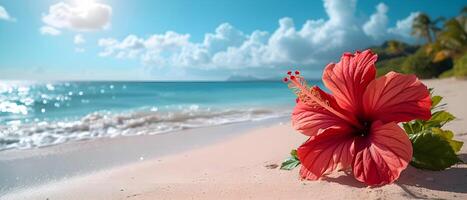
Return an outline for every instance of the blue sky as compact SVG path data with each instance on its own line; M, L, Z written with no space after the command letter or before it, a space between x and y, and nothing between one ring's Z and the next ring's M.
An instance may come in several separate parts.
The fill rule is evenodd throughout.
M418 42L409 35L410 20L419 12L425 12L434 18L440 16L451 17L457 14L466 1L430 1L387 1L369 0L365 1L343 0L309 1L244 0L228 1L211 0L195 1L173 0L169 1L153 0L126 1L120 0L70 0L66 1L44 0L37 1L15 0L0 0L0 79L105 80L222 80L231 75L266 77L279 77L291 66L296 66L312 77L319 77L325 64L336 60L342 52L360 49L383 42L388 39L397 39L409 42Z

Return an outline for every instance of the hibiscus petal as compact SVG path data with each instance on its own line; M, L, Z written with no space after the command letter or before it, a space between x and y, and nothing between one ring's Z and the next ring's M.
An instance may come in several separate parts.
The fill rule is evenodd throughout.
M311 101L298 101L297 104L292 113L292 126L297 130L305 135L309 136L313 136L317 134L320 129L325 129L331 127L330 126L343 128L350 129L350 125L344 120L337 116L333 113L319 105L318 103ZM332 96L323 91L319 87L315 86L312 89L319 98L324 101L334 109L343 113L346 113L339 108L335 100Z
M300 176L304 179L312 180L316 180L324 175L336 170L340 170L349 168L352 162L352 155L351 151L353 143L353 137L352 133L345 129L335 128L329 128L327 129L323 129L322 133L311 138L303 144L297 149L297 154L302 165L300 172Z
M430 109L431 105L431 101L428 89L415 75L405 75L393 72L389 72L388 74L375 80L368 85L363 97L364 110L366 118L373 121L379 120L385 123L393 121L396 122L404 122L416 119L422 119L427 120L431 117L431 113Z
M361 102L362 96L368 84L375 79L376 70L375 63L378 56L369 50L367 50L361 53L358 52L352 55L347 53L342 56L340 61L336 64L330 64L325 68L322 79L325 85L331 91L340 107L351 112L356 114L358 116L362 111L362 106Z
M369 185L379 185L392 183L398 178L401 172L406 168L412 157L412 145L407 135L396 123L392 122L383 125L380 121L379 121L372 124L369 136L357 138L355 141L355 156L353 162L353 172L356 179Z

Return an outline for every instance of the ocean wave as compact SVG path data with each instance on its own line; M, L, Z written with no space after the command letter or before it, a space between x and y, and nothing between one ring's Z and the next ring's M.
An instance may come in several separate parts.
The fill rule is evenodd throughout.
M142 109L137 111L122 113L100 112L95 112L87 115L78 120L70 121L41 121L24 124L19 121L11 121L5 125L0 125L0 150L13 149L26 149L53 145L71 141L85 140L99 138L110 138L120 136L127 136L147 134L158 134L173 131L201 127L267 119L285 116L289 114L288 111L271 110L259 108L241 109L223 109L201 108L197 105L193 105L186 107L182 107L174 111L161 111L156 108L146 109Z

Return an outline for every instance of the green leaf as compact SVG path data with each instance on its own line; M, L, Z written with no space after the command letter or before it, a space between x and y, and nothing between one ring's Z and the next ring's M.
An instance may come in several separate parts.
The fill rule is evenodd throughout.
M439 128L433 128L432 131L438 134L439 134L447 140L454 151L455 153L459 152L463 145L463 142L461 141L453 140L454 133L452 131L448 130L443 130Z
M438 96L432 96L431 98L432 104L431 108L433 109L434 108L440 103L443 98L444 97Z
M423 122L423 127L424 125L425 129L431 128L433 127L440 128L445 124L455 119L455 117L450 113L446 111L442 110L440 111L438 111L432 114L432 118L431 116L430 120L426 121Z
M297 151L298 150L294 149L293 150L292 149L290 153L293 158L298 159Z
M430 119L425 121L421 120L414 120L410 122L403 123L403 127L408 135L413 134L414 134L424 130L429 130L432 128L440 128L446 124L447 123L455 119L455 117L450 113L446 111L442 110L433 113L431 118Z
M293 149L290 153L291 156L284 161L281 165L280 169L285 170L291 170L298 166L300 164L300 160L298 158L297 154L297 150Z
M423 130L423 121L419 120L413 120L413 121L405 123L403 123L403 127L408 135L418 133Z
M413 146L413 157L411 163L414 167L425 169L434 170L442 170L447 168L459 162L462 162L455 153L455 149L451 146L452 136L449 132L445 132L440 129L429 129L418 133L409 135L411 141Z
M402 124L404 129L407 134L409 134L409 135L414 133L412 126L412 123L410 122L406 122L408 123L404 123Z
M414 120L410 122L403 123L403 127L409 136L413 147L413 156L410 164L418 168L434 170L442 170L462 161L457 157L456 152L459 152L463 145L462 141L453 140L454 133L452 131L440 129L446 124L456 118L450 113L442 109L445 104L440 104L443 98L442 96L433 96L433 89L430 89L432 104L431 108L432 112L432 117L428 120Z

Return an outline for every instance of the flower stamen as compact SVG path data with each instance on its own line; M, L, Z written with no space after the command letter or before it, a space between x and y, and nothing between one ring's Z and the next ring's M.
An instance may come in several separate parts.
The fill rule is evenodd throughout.
M301 76L299 71L296 71L294 76L290 71L288 73L290 81L287 86L296 94L301 101L309 105L313 102L316 102L320 106L329 111L335 115L347 121L356 127L362 129L363 127L356 119L349 117L334 109L330 106L329 101L323 99L319 93L319 92L312 88L310 89L307 85L306 80Z

